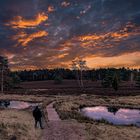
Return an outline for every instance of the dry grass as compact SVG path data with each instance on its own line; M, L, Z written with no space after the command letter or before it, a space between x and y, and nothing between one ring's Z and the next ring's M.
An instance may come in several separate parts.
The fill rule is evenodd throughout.
M82 123L86 128L87 136L87 140L103 140L101 139L108 140L139 140L140 138L140 129L136 127L132 126L115 126L103 121L94 121L82 116L79 111L79 107L90 106L102 105L111 106L125 107L136 108L140 108L140 96L130 97L132 96L126 97L112 97L102 96L104 97L98 96L93 96L81 95L83 96L76 97L68 96L64 98L63 98L55 104L55 107L57 111L62 119L76 119L77 121Z
M0 139L3 140L8 140L12 138L14 136L19 140L36 140L41 139L42 131L39 129L35 129L34 126L34 120L33 120L31 112L26 111L22 111L6 109L7 110L0 110L0 133L1 131Z
M140 129L135 127L129 127L119 126L115 126L104 124L91 124L87 123L89 124L85 124L86 128L86 130L88 133L87 139L90 140L139 140L140 138Z
M119 97L118 101L119 101L120 104L128 104L132 106L135 106L140 107L140 96L131 96L127 97Z
M79 107L90 106L102 105L111 106L125 107L136 108L140 108L140 96L128 96L120 97L110 96L112 97L107 96L89 95L84 94L80 96L53 96L48 97L29 95L2 95L1 94L0 99L18 100L27 101L39 102L43 102L43 106L42 106L44 110L45 116L47 119L47 113L45 109L48 104L53 101L56 101L55 105L54 105L57 111L61 118L69 121L69 123L73 121L71 119L79 120L80 124L76 122L75 121L75 125L84 127L80 129L82 130L86 130L87 140L103 140L101 139L108 140L139 140L140 138L140 129L136 127L132 126L116 126L110 125L104 122L104 123L93 121L87 118L82 116L79 112ZM21 111L6 109L8 110L0 110L0 135L0 140L9 140L12 136L16 136L18 140L40 140L41 138L42 133L40 129L34 129L34 123L31 112L26 110L27 111Z
M16 95L12 94L14 95L6 94L7 95L3 94L0 94L0 99L3 100L13 100L26 101L40 102L41 102L47 99L48 98L46 98L42 96L28 95Z
M136 97L131 96L125 97L115 97L99 96L91 95L93 96L87 95L84 95L80 96L68 96L62 97L58 100L57 101L54 105L61 119L65 120L66 119L75 119L81 122L84 121L92 121L86 117L82 116L79 111L80 108L88 106L102 106L100 105L107 106L112 106L126 108L139 108L140 110L140 96L134 96ZM103 122L105 121L100 121Z
M7 109L0 109L0 140L9 140L14 136L16 136L17 140L41 140L41 137L43 136L42 132L43 134L42 130L34 128L34 121L32 116L32 112L29 110L25 110ZM11 100L24 101L37 102L41 102L43 103L41 107L45 115L44 117L47 119L47 113L45 109L48 104L54 100L53 97L46 97L30 95L0 95L0 100Z

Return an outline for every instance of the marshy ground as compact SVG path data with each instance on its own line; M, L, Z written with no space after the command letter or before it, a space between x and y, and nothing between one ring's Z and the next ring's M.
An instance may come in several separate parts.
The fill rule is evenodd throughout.
M101 139L108 140L140 140L140 128L131 125L129 126L119 126L110 124L104 120L99 121L88 119L90 118L85 117L80 113L79 109L83 107L94 106L110 106L122 108L133 108L140 109L140 90L137 89L131 90L128 85L126 88L129 90L122 89L118 92L114 92L111 90L104 90L99 88L94 88L95 90L89 88L83 91L79 89L72 87L67 88L63 87L61 88L57 85L59 87L45 90L25 90L27 91L21 90L0 95L0 100L14 100L25 101L38 102L42 102L42 109L44 113L44 117L47 123L46 124L44 120L45 129L41 130L39 128L35 129L34 126L34 121L32 115L32 110L30 109L21 110L11 109L5 108L7 109L0 109L0 140L8 140L15 136L19 140L103 140ZM99 93L100 90L103 94ZM134 90L135 92L133 95Z
M0 109L0 133L1 131L0 139L4 140L8 140L14 136L19 140L36 140L41 139L48 140L52 140L52 138L55 140L67 140L65 139L72 140L70 139L77 140L91 140L93 139L98 140L102 139L109 140L127 139L128 140L140 140L140 128L133 126L117 126L109 124L103 121L94 121L82 116L79 111L79 107L90 106L102 105L109 106L113 106L129 108L140 108L140 96L125 96L121 97L115 96L107 96L89 95L83 94L79 96L69 96L71 95L65 96L53 96L45 97L41 96L37 97L33 95L28 96L22 95L0 95L0 99L21 100L28 101L36 101L43 102L43 109L45 113L46 117L47 123L43 131L39 129L34 129L34 121L32 117L32 113L31 110L27 110L5 109ZM53 116L54 114L47 110L47 105L51 103L53 102L52 108L54 107L57 112L59 116L58 121L54 116L54 120L49 119L51 115Z

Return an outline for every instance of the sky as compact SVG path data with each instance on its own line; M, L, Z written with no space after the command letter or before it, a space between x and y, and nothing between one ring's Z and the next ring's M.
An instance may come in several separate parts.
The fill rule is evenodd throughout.
M8 57L10 68L13 70L52 68L57 68L61 67L66 68L70 68L73 60L81 59L86 60L88 68L113 67L121 67L140 68L140 0L0 0L0 55Z

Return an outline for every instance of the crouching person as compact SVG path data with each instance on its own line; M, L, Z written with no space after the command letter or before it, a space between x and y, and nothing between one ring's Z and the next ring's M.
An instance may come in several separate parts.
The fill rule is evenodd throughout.
M42 122L42 113L38 106L37 105L33 111L33 115L35 122L35 128L37 128L37 124L39 123L41 129L43 129Z

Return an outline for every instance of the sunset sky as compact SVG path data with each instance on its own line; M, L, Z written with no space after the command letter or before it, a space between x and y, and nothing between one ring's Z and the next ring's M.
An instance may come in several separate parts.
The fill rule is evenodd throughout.
M64 67L65 68L70 67L72 60L80 58L87 61L87 65L91 68L108 67L123 67L140 68L140 0L0 0L0 54L8 57L11 69L14 70L31 69Z

